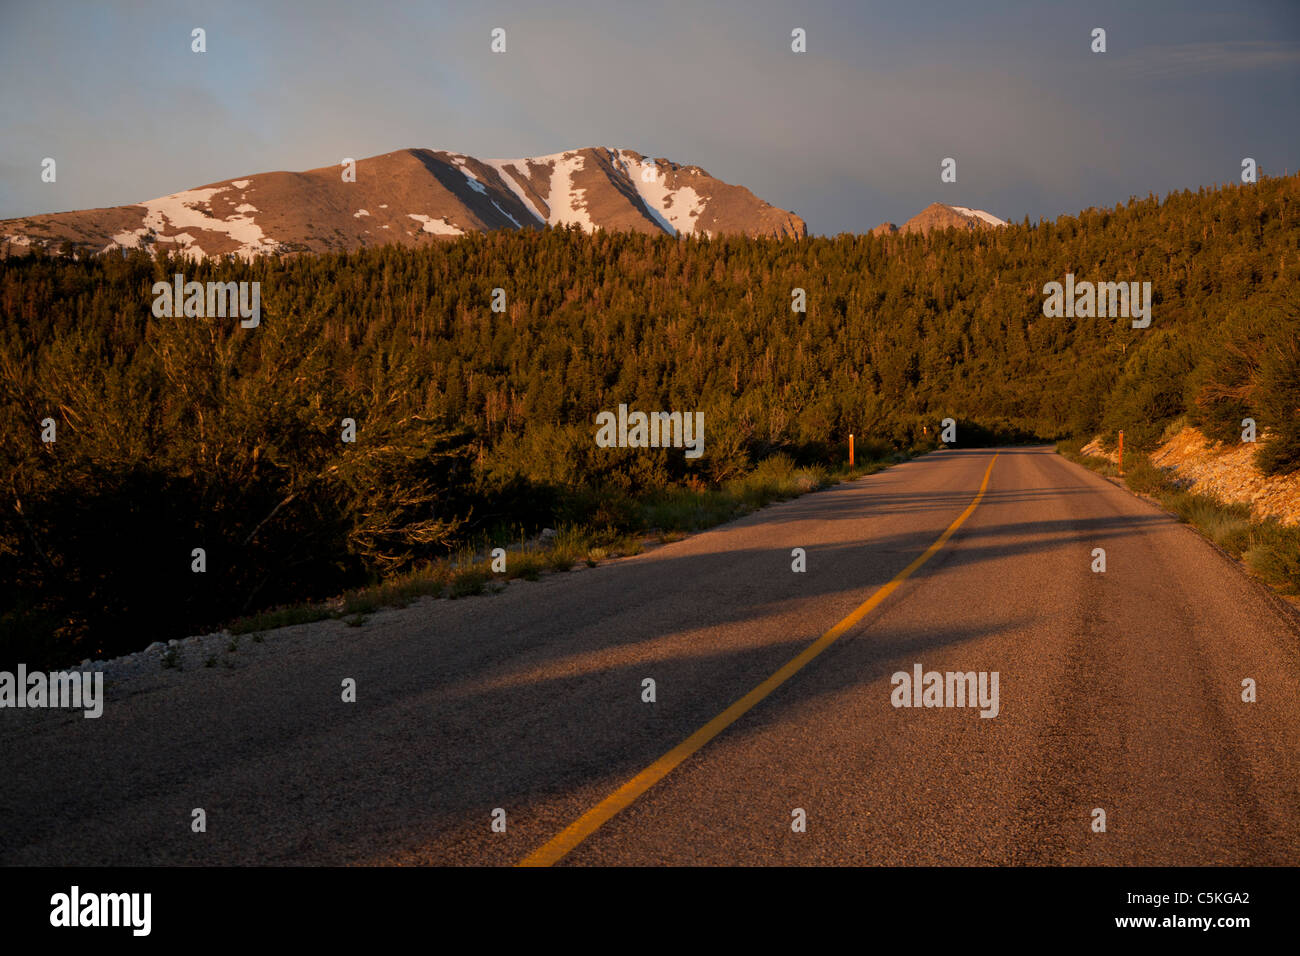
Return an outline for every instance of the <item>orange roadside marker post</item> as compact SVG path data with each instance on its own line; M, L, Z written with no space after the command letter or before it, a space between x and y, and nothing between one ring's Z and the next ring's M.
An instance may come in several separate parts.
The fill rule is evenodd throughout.
M1118 433L1118 473L1121 478L1123 475L1123 442L1124 434L1121 429Z
M851 432L849 436L849 464L850 468L854 467L855 456L854 443L854 436Z

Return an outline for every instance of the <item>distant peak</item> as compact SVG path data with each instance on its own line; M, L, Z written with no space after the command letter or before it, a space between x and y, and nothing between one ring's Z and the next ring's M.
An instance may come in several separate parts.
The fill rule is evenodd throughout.
M938 202L934 202L900 227L896 231L907 233L918 232L925 234L937 229L954 228L973 230L981 230L1007 226L1006 221L984 210ZM889 234L896 230L885 227L893 225L887 223L873 230L873 234Z

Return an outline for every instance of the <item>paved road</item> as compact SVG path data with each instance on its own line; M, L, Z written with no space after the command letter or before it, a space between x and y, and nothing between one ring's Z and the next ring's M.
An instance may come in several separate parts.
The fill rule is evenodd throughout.
M359 629L335 621L284 630L231 656L238 666L160 673L114 686L100 720L54 712L0 710L0 861L10 864L95 863L517 864L781 668L925 552L973 501L994 452L945 451L791 502L631 559L511 585L501 594L379 613ZM937 553L811 662L563 857L563 864L1300 864L1300 634L1293 615L1187 527L1045 448L1002 449L979 505ZM923 670L999 673L999 715L983 719L976 708L894 708L891 674ZM791 572L793 547L807 549L807 573ZM190 832L193 807L206 809L207 833ZM341 702L342 678L357 680L357 703ZM1257 703L1241 702L1243 678L1257 682ZM655 679L657 702L642 702L642 679ZM1107 572L1091 571L1095 547L1106 549ZM806 811L807 832L792 832L792 809ZM493 809L506 810L507 832L492 832ZM1106 810L1106 833L1092 832L1094 808Z

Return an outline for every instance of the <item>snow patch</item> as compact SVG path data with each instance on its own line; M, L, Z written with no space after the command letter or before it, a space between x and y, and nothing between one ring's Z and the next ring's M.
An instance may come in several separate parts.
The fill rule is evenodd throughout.
M354 218L359 218L367 216L371 216L369 212L363 208L356 211L353 215Z
M539 223L545 223L547 219L528 196L519 181L526 178L519 170L517 164L522 161L512 160L484 160L485 164L495 169L504 183L520 201L531 215L535 217Z
M246 180L232 181L231 185L235 188L242 189L246 189L251 184L252 180L248 179L244 179Z
M614 156L615 162L628 178L659 225L671 235L695 233L697 220L707 201L693 187L683 186L671 190L667 185L667 180L661 169L655 164L645 162L629 151L619 150ZM651 182L643 182L643 173L647 169L651 174Z
M139 248L145 236L153 234L156 241L178 244L187 251L205 258L208 254L196 244L196 238L187 232L170 235L161 234L167 229L192 229L224 233L240 244L234 254L246 258L275 251L280 244L264 235L263 231L247 213L255 209L246 205L235 210L242 214L218 220L211 212L211 199L232 187L222 186L180 192L141 203L146 209L141 228L113 235L113 242L123 248Z
M477 192L482 195L486 195L486 189L484 186L464 164L464 158L457 160L459 170L467 179L468 185Z
M495 208L513 223L516 228L522 228L521 224L510 214L503 209L494 199L492 203Z
M562 226L577 223L585 232L594 232L595 226L587 210L585 199L580 193L585 193L585 189L575 189L572 184L573 174L583 169L584 157L577 152L560 154L558 159L549 157L545 158L547 162L553 163L552 175L548 200L549 214L546 221L551 225Z
M436 220L426 215L418 214L406 214L411 218L422 223L422 230L437 235L465 235L464 231L447 222L447 217L443 216Z
M594 232L595 226L586 208L583 189L573 189L571 176L583 168L583 157L579 152L570 150L565 152L519 159L491 159L481 161L499 171L506 184L540 222L556 225L578 224L587 232ZM507 173L505 167L511 166L518 170L527 170L530 165L551 166L551 174L547 214L543 216L535 204L531 202L518 186L514 176ZM524 178L522 173L515 172L520 178Z
M994 226L1003 226L1007 225L1006 221L1000 219L986 212L965 207L955 206L949 206L955 211L964 216L978 218Z

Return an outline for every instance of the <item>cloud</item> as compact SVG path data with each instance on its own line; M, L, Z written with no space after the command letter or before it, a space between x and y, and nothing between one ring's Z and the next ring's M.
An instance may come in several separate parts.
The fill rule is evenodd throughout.
M1300 67L1300 43L1265 41L1222 41L1146 47L1120 58L1122 66L1132 75L1144 78L1182 78L1201 75L1248 72Z

